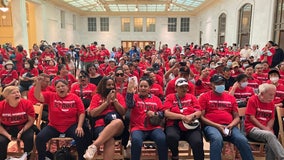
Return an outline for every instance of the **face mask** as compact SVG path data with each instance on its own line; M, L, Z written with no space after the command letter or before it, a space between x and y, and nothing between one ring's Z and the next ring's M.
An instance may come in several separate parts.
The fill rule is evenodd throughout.
M221 93L220 94L224 92L225 89L225 85L217 85L215 86L215 90L217 93Z
M232 61L228 61L227 64L228 67L231 67L232 65Z
M106 94L107 96L110 92L110 91L114 89L115 88L108 88L104 89L106 90Z
M240 84L242 88L245 88L248 84L248 82L244 82Z
M6 65L7 70L8 69L12 69L14 67L11 65Z
M220 48L220 51L223 52L225 50L222 48Z
M25 64L24 67L28 69L29 67L30 69L30 65L29 64Z
M193 61L193 60L189 60L189 61L192 65Z
M248 66L250 65L248 64L243 64L243 68L247 67Z
M215 65L210 65L211 70L212 69L215 69Z
M38 64L38 60L36 58L34 63L37 64Z
M95 67L98 68L99 66L99 64L95 64Z
M278 82L279 78L280 77L271 77L270 80L273 84L274 83Z
M267 56L271 56L273 54L269 51L267 51Z

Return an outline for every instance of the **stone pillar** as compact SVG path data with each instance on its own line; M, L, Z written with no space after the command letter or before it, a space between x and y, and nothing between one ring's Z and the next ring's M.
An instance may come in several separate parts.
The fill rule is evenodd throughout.
M14 44L15 46L21 44L27 52L29 52L28 41L28 36L26 12L26 7L25 0L13 0L11 1L12 11L12 18L14 34Z

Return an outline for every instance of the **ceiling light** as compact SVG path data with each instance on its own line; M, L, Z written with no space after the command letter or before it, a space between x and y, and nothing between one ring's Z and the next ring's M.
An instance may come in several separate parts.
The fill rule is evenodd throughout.
M0 10L3 12L7 12L9 9L10 8L4 7L0 7Z

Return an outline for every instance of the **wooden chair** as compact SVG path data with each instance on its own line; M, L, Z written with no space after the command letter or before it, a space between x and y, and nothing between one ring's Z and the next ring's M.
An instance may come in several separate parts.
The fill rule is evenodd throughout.
M252 150L252 152L255 156L259 156L263 157L265 154L265 149L264 151L265 145L266 144L262 142L258 142L253 140L249 138L248 139L248 143L252 146L257 146L257 148L253 148L258 150ZM244 132L243 128L244 129L243 125L244 126L245 117L246 107L242 107L244 108L238 108L238 112L240 117L240 128L241 132Z
M118 160L124 160L123 147L121 144L121 140L116 140L115 143L115 153L113 159ZM96 160L103 160L103 146L101 146L98 150L96 154L93 159Z
M7 155L10 156L20 157L21 156L24 154L23 142L20 140L13 140L10 142L13 146L13 144L17 144L16 147L16 152L10 152L8 151ZM42 116L43 105L41 104L35 104L37 105L33 105L34 109L36 115L34 124L36 125L39 130L40 130L40 124ZM34 156L36 152L36 149L34 145L34 148L32 152L32 156Z
M284 108L277 107L276 109L277 113L277 116L279 124L279 137L278 135L279 140L283 147L284 147L284 128L283 130L284 126L283 127L284 121L283 123L284 119Z

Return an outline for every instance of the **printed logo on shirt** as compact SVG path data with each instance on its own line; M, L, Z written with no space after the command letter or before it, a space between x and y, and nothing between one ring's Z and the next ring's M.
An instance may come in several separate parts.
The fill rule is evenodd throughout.
M156 111L158 108L157 103L149 102L145 102L145 103L142 101L137 101L137 107L142 110L147 110Z
M272 115L272 110L269 110L258 108L257 107L256 116L257 117L262 120L264 120L271 119Z
M210 100L209 103L210 107L215 108L221 110L227 109L232 107L232 105L230 101L222 101Z
M76 108L75 103L75 101L61 101L55 100L54 103L54 107L61 109L64 113L65 112L69 111L69 109L74 108Z
M25 120L28 118L28 114L27 116L26 112L21 112L17 113L3 113L2 116L2 122L8 122L12 124L15 123L22 122L20 121Z

